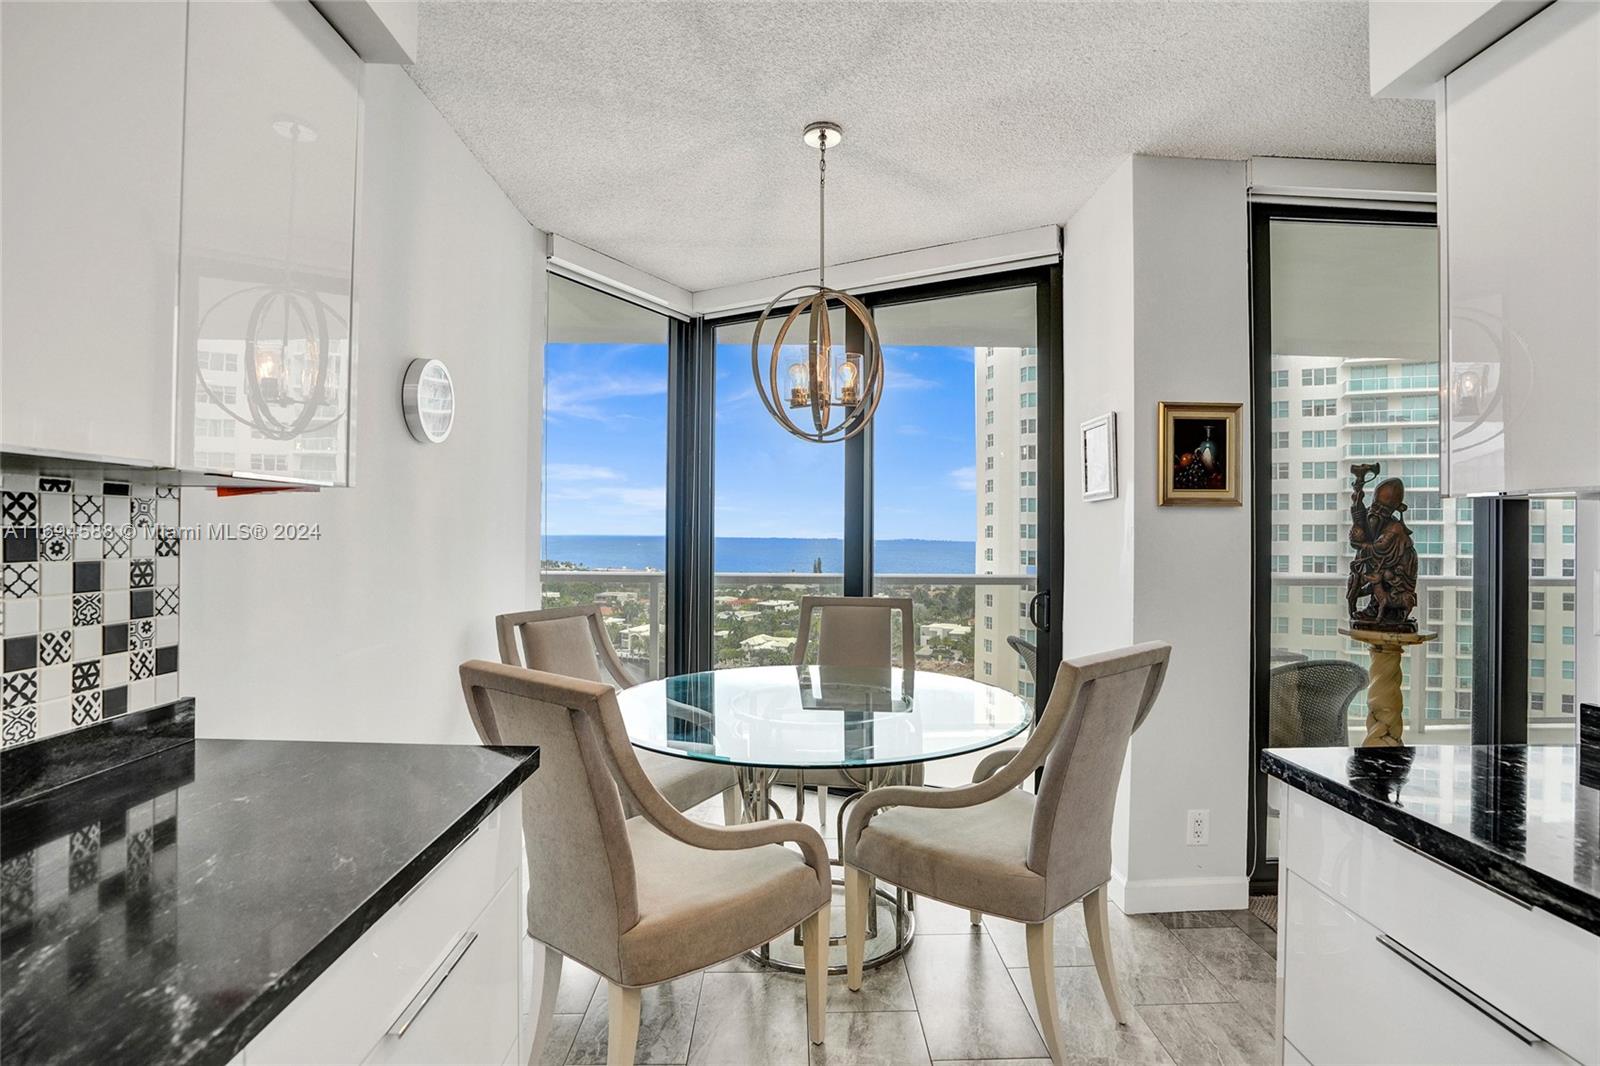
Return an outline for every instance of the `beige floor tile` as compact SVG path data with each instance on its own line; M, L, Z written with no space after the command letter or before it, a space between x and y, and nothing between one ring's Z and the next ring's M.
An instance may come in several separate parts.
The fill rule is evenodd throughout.
M848 990L846 975L834 975L829 977L827 1011L835 1013L902 1011L916 1011L917 1005L903 959L895 959L879 967L864 971L862 987L858 992Z
M558 1014L553 1017L551 1032L535 1066L564 1066L568 1059L583 1018L582 1014Z
M1276 963L1273 957L1241 930L1231 925L1227 928L1182 929L1174 931L1180 942L1198 958L1223 986L1224 990L1260 1023L1270 1029L1275 1028L1276 1002Z
M640 1064L681 1064L687 1061L704 976L698 973L675 981L644 989L641 998L641 1017L634 1061ZM596 988L574 1041L569 1061L574 1066L591 1066L606 1062L608 1027L608 987L601 981Z
M918 1015L914 1012L861 1012L829 1015L826 1022L825 1043L810 1048L812 1066L928 1066L930 1060Z
M1170 1064L1172 1060L1135 1008L1131 1008L1127 1026L1119 1027L1115 1022L1092 967L1059 967L1055 973L1057 1008L1064 1053L1070 1066L1108 1066L1112 1064ZM1025 967L1011 970L1013 980L1025 1002L1031 1018L1038 1024L1037 1005L1033 997L1029 972Z
M1044 1057L1047 1053L999 953L987 937L966 935L918 935L905 959L931 1056L943 1059Z
M1159 913L1155 915L1166 927L1173 929L1206 928L1224 928L1234 924L1234 914L1241 914L1250 917L1248 909L1238 912L1215 910L1206 911L1186 911Z
M1195 1064L1215 1064L1219 1066L1264 1066L1276 1060L1272 1035L1236 1003L1217 1004L1155 1005L1140 1008L1140 1012L1163 1046L1179 1066Z
M1114 906L1108 908L1112 954L1124 994L1132 1004L1218 1002L1233 999L1213 976L1179 941L1156 915L1125 916ZM1081 906L1074 905L1061 911L1055 918L1055 960L1059 966L1092 966L1093 960L1089 947ZM1009 968L1027 966L1024 926L1019 923L990 918L984 922Z
M774 973L746 973L718 972L705 974L687 1061L698 1066L802 1066L808 1062L809 1043L806 1026L806 1003L803 979L798 975Z

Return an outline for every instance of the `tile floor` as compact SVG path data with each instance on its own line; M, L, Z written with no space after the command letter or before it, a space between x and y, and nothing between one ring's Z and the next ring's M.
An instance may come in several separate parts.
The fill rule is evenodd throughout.
M993 918L974 930L964 911L929 900L917 901L915 940L905 956L868 974L861 992L849 993L842 977L830 978L825 1045L810 1047L806 1039L804 990L801 977L761 970L741 957L644 993L637 1063L753 1066L984 1063L990 1066L1047 1066L1048 1057L1034 1018L1022 925ZM1275 933L1247 911L1127 916L1112 907L1113 950L1132 1018L1121 1031L1114 1025L1095 977L1080 908L1074 907L1056 919L1056 990L1066 1052L1074 1064L1171 1063L1263 1064L1273 1062L1272 1036L1275 994ZM544 1065L604 1063L608 998L597 976L569 962L564 968L552 1034L542 1057ZM720 823L720 807L691 813ZM785 810L793 810L790 797L778 797ZM834 915L834 928L843 929L842 915Z

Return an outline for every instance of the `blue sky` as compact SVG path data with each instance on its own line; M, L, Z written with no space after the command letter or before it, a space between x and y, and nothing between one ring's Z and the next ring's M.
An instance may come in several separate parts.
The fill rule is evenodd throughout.
M547 534L662 535L665 525L666 358L665 345L553 344L546 347L545 525ZM973 540L975 520L974 372L972 348L891 347L886 350L887 386L875 420L876 537ZM758 537L840 537L843 533L843 445L815 445L788 435L762 407L751 378L748 347L728 344L717 349L716 535Z

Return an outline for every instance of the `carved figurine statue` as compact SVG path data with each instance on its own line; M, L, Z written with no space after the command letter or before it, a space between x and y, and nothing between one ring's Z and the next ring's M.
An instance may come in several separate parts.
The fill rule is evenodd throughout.
M1406 509L1403 482L1397 478L1388 478L1375 485L1371 507L1365 501L1365 486L1379 471L1379 464L1359 464L1353 467L1350 543L1355 552L1347 588L1349 615L1353 627L1390 632L1414 633L1418 629L1411 615L1417 603L1418 559L1411 532L1400 517ZM1357 606L1362 597L1370 597L1364 607Z

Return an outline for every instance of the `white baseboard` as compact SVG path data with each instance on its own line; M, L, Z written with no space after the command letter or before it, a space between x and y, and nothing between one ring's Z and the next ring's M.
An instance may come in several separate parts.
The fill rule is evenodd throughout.
M1245 876L1128 880L1121 871L1113 870L1109 891L1110 900L1128 914L1208 910L1240 910L1248 907L1249 879Z

